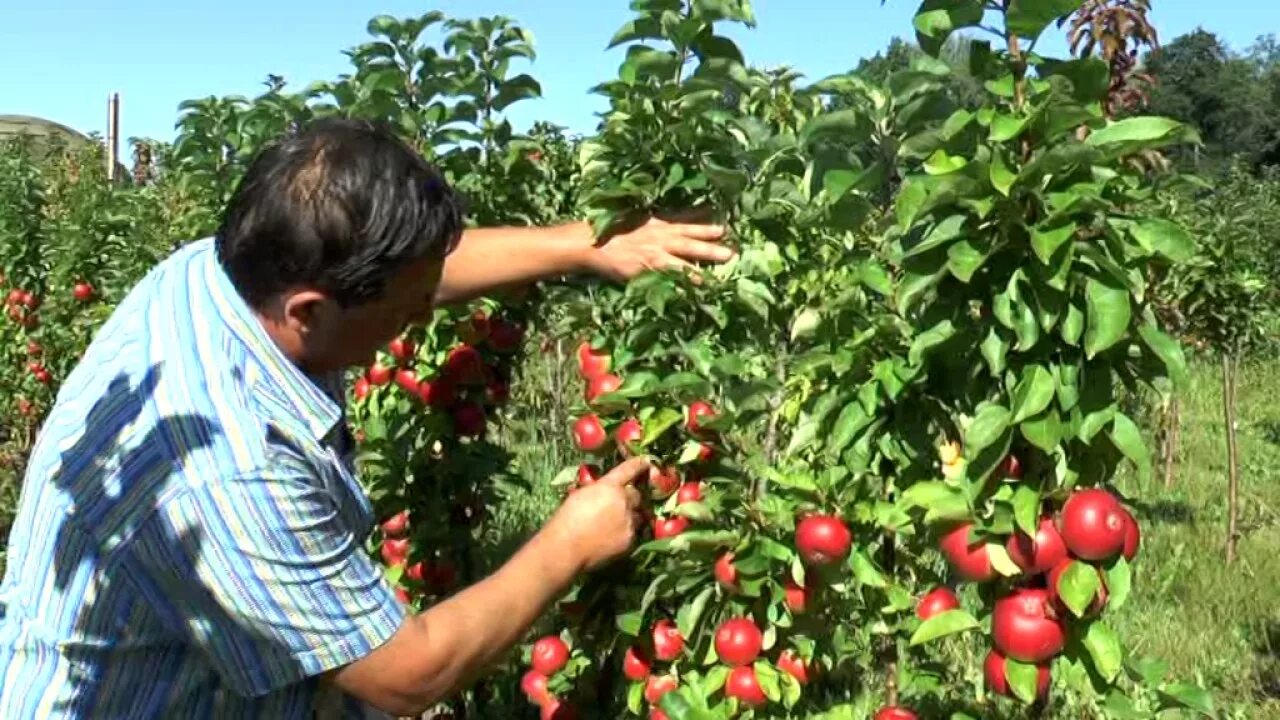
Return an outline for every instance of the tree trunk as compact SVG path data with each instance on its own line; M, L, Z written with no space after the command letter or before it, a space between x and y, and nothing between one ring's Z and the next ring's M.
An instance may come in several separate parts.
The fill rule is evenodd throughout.
M1226 542L1226 563L1233 563L1236 556L1238 533L1238 502L1239 484L1235 413L1236 409L1235 386L1236 369L1234 355L1224 352L1222 363L1224 417L1226 429L1228 459L1228 524Z
M1180 438L1180 402L1175 396L1165 410L1165 434L1163 452L1163 477L1165 490L1171 490L1173 486L1173 480L1175 461Z

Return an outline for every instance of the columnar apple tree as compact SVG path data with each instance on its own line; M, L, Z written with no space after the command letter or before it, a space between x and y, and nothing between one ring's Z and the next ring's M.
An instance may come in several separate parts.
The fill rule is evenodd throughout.
M1186 374L1181 349L1161 328L1144 295L1150 267L1187 258L1190 238L1179 226L1134 212L1155 182L1132 155L1195 138L1175 122L1151 116L1109 121L1102 109L1110 72L1098 58L1054 62L1026 50L1047 28L1080 4L929 0L914 19L926 56L879 88L851 75L828 78L799 92L761 96L761 78L718 26L755 21L747 1L640 1L611 45L629 44L617 78L598 87L611 103L598 135L582 147L583 205L601 237L640 214L704 206L732 228L741 256L713 272L654 272L619 290L600 289L566 319L581 340L576 359L585 394L570 425L583 461L561 475L569 492L624 455L648 452L657 464L648 481L652 533L627 559L583 582L560 608L563 631L538 642L565 648L561 662L531 668L523 686L544 717L572 717L588 702L605 718L625 712L653 718L787 717L977 717L1054 701L1051 687L1071 688L1055 702L1078 716L1152 717L1167 706L1209 710L1209 699L1192 686L1166 681L1158 663L1129 655L1106 617L1134 591L1141 530L1116 481L1126 464L1142 479L1151 470L1147 445L1123 401L1146 388L1162 393ZM999 43L971 41L964 70L986 89L981 106L960 106L946 89L952 68L935 57L950 33L985 22ZM966 674L939 662L947 653L973 649L984 689L976 698L961 689Z

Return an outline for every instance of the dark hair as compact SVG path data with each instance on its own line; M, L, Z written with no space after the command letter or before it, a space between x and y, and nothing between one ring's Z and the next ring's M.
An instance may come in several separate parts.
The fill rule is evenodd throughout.
M264 149L254 160L231 198L215 240L219 261L243 299L256 309L287 288L306 284L331 294L343 308L380 297L389 279L406 264L431 257L440 260L455 247L464 227L462 201L437 170L385 126L357 120L324 118Z

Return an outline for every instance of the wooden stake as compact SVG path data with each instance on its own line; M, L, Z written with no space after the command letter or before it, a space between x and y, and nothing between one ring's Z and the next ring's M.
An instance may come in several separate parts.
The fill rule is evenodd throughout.
M1239 491L1238 460L1235 420L1235 379L1236 369L1233 356L1229 353L1224 353L1222 359L1222 368L1224 415L1226 428L1228 459L1228 523L1226 543L1226 561L1229 565L1234 562L1236 556L1238 535L1238 495Z
M1166 420L1166 426L1163 453L1163 464L1164 486L1166 490L1171 490L1173 486L1173 479L1175 462L1180 436L1180 405L1178 399L1174 396L1165 410Z

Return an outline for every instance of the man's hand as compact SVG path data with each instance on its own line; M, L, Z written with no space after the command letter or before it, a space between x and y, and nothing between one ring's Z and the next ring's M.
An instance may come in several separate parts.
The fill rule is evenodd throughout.
M731 259L735 252L721 243L725 234L724 228L717 225L666 221L658 218L652 218L634 229L619 233L607 239L592 252L589 262L591 269L598 274L616 281L626 281L648 270L686 269L699 262L722 263Z
M574 559L578 573L593 570L629 550L633 545L640 521L641 496L634 484L648 474L651 464L647 458L637 457L620 464L591 485L579 489L569 496L548 522L543 531L549 540L561 547L568 556Z

